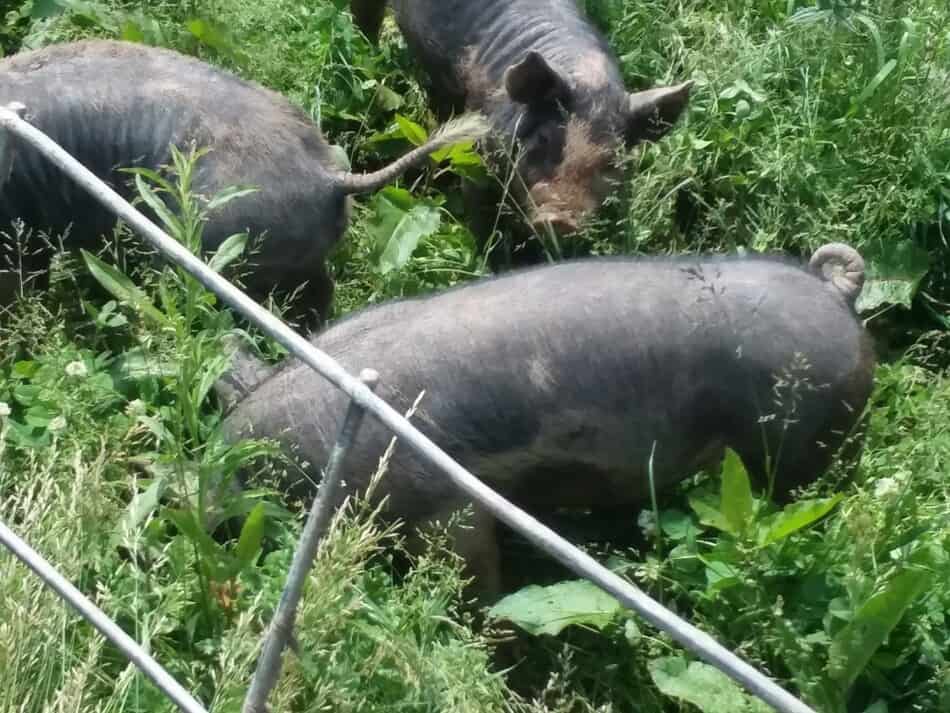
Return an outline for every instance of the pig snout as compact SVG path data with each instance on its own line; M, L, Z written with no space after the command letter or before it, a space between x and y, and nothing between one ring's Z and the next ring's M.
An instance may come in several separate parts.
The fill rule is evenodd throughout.
M530 222L532 229L538 232L545 232L549 229L553 230L556 235L560 236L576 232L579 228L585 213L589 211L574 206L570 206L559 198L555 192L545 184L539 184L530 191L531 201L533 208Z
M530 203L532 207L532 214L530 220L532 228L537 231L546 231L549 227L558 236L577 232L588 218L597 211L607 194L607 190L596 190L599 186L590 180L585 184L573 181L557 181L555 182L539 182L529 189Z
M571 215L564 213L542 213L534 216L531 222L531 226L534 231L540 233L546 232L549 228L558 236L568 235L578 231L579 225L576 219Z
M614 186L622 179L622 173L615 159L617 147L616 142L605 139L595 140L587 123L572 119L567 123L563 153L555 171L549 176L543 176L528 188L529 202L532 209L531 222L533 228L545 230L548 225L559 235L576 232L586 220L598 211Z

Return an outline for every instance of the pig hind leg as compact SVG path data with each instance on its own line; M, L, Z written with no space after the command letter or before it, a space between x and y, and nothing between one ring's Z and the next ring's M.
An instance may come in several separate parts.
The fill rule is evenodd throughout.
M793 500L793 492L816 481L832 464L838 455L844 462L851 461L860 453L861 436L851 433L856 415L843 403L814 427L804 428L802 423L792 424L782 432L778 428L769 430L757 429L756 435L734 445L755 485L765 491L771 479L773 486L773 498L780 503L787 503Z
M794 451L786 449L776 466L775 488L774 495L777 502L790 502L792 490L809 485L820 477L836 461L841 463L846 477L852 478L863 448L864 424L859 422L860 410L841 400L820 427L810 432L809 437L801 439Z
M385 14L386 6L385 0L351 0L350 6L354 22L361 31L374 43L378 40Z
M493 186L480 186L466 180L462 185L464 208L470 231L474 237L480 255L487 255L488 263L495 272L508 265L508 242L495 227L499 224L498 215L501 196Z
M822 395L822 408L816 408L816 403L802 410L803 418L787 430L779 459L775 463L775 498L781 502L788 502L792 490L810 484L820 477L837 458L843 462L846 476L851 477L861 452L863 441L863 429L862 414L873 387L873 371L874 359L869 340L865 339L860 346L861 352L855 366L844 379L839 380L827 394Z
M437 523L448 526L447 532L452 550L464 560L464 576L473 578L467 592L473 594L481 601L487 603L496 599L501 592L500 556L495 519L490 513L476 505L465 509L466 503L460 502L441 510L417 526L418 531ZM408 540L408 550L417 554L424 550L424 541L418 533Z

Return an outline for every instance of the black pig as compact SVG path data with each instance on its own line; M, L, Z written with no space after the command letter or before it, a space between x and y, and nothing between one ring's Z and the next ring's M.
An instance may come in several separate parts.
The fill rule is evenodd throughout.
M770 471L780 497L813 480L825 469L862 412L872 386L874 359L871 342L852 308L864 278L861 256L846 245L830 244L815 252L807 269L775 258L588 259L517 271L430 296L378 305L347 317L312 339L315 345L340 361L352 373L369 366L380 372L379 395L402 411L424 390L425 395L413 419L417 427L484 482L528 509L634 505L648 498L648 463L652 454L656 487L667 487L720 457L725 446L735 449L761 484ZM299 361L270 371L242 364L239 378L224 384L223 395L237 402L224 424L229 436L274 437L306 463L300 473L282 484L294 495L311 496L337 433L346 404L345 395ZM467 501L444 477L405 448L397 447L378 495L389 495L389 512L413 526L444 518ZM474 527L456 532L456 546L488 593L497 588L497 548L492 518L476 507ZM369 417L350 453L345 478L351 491L364 488L391 436L387 429Z
M129 177L116 169L132 165L154 169L170 162L170 143L182 147L190 141L212 150L199 161L193 183L196 191L208 196L232 184L250 184L260 189L213 212L203 234L203 249L213 251L231 234L247 231L254 234L270 233L250 262L247 283L250 292L260 298L272 289L286 293L307 282L301 303L326 317L334 287L323 263L328 252L346 230L349 194L377 190L436 149L481 135L483 122L472 116L446 127L422 146L374 174L350 174L335 160L331 148L308 116L279 94L180 53L139 44L111 41L83 41L18 54L0 61L0 106L16 101L26 106L26 119L49 135L98 176L129 197ZM11 220L20 217L27 225L60 233L72 224L69 245L86 247L114 225L116 218L30 146L14 140L11 173L8 156L0 189L0 230L7 231ZM27 269L43 269L49 256L37 255Z
M507 154L516 138L521 146L515 166L524 184L513 184L536 231L550 226L560 234L576 231L582 219L600 208L617 173L614 164L617 146L659 140L685 110L692 82L627 93L613 51L572 0L392 0L396 19L409 47L429 75L433 105L442 116L468 108L484 112L492 122L499 145ZM497 210L497 195L469 187L475 232L484 240ZM385 0L350 0L354 19L369 37L376 38L386 6Z

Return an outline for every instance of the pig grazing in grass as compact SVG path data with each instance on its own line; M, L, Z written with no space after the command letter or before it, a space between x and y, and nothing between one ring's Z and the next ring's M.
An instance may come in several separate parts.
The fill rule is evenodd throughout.
M717 461L726 446L736 450L760 484L771 474L779 497L819 477L857 422L871 391L874 360L871 342L852 308L864 280L862 257L847 245L831 244L818 249L807 267L777 258L690 257L663 259L598 258L516 271L429 296L381 304L345 318L311 340L354 373L367 366L381 374L377 393L397 409L406 410L423 390L425 395L413 419L416 426L466 468L520 506L530 509L638 505L648 499L648 467L652 452L654 481L660 490ZM229 437L273 437L305 465L282 483L289 494L312 496L346 408L346 396L298 360L268 371L245 358L219 392L234 405L224 424ZM388 496L388 512L413 526L444 519L467 502L446 478L407 449L398 445L377 494ZM475 506L473 527L457 530L454 542L487 593L497 589L498 553L492 518ZM344 477L350 492L364 489L391 437L387 429L369 416L349 455Z
M120 167L136 166L155 169L170 162L170 145L184 146L190 142L212 149L198 162L192 189L207 197L231 185L253 185L260 190L213 210L203 233L203 248L210 253L234 233L268 234L250 261L246 285L258 299L273 289L285 294L305 284L300 304L326 317L334 286L324 264L327 254L348 225L348 194L377 190L433 151L461 140L477 138L485 128L478 117L463 117L399 160L373 174L350 174L335 160L331 148L309 117L279 94L195 59L169 50L116 41L83 41L22 53L0 60L0 105L18 102L25 105L25 118L54 139L88 168L127 197L132 194L128 175L117 172ZM29 145L14 139L8 147L0 191L0 230L10 233L10 221L19 217L29 226L59 234L72 225L68 245L88 248L113 227L116 218ZM21 266L27 270L42 270L50 256L40 249ZM6 272L7 281L19 278Z
M428 74L433 104L443 117L469 108L485 113L493 124L496 145L506 154L516 151L514 165L520 178L511 184L536 231L574 232L584 218L599 209L618 174L615 163L618 147L655 141L665 135L685 110L692 82L631 93L626 90L616 59L603 37L584 16L574 0L393 0L390 4L408 46ZM498 191L471 190L473 227L482 239L490 229L497 211ZM385 11L386 0L351 0L354 19L369 37L376 37Z

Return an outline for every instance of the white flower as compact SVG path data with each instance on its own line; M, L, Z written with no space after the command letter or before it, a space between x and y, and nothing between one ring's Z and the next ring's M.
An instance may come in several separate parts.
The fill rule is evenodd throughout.
M77 360L66 365L65 372L67 376L76 378L85 377L88 373L87 368L83 362Z
M5 402L0 401L0 419L8 417L12 412L10 406Z
M128 403L125 409L126 416L134 417L140 415L144 415L146 412L146 404L140 399L135 399Z
M655 536L658 530L654 513L652 510L642 510L638 517L637 523L643 532L645 537L651 537Z
M66 419L62 416L57 416L48 423L47 430L54 433L61 431L65 428L67 424Z
M878 498L885 498L896 494L899 490L901 486L901 482L897 478L891 477L885 477L878 480L874 486L874 495Z

